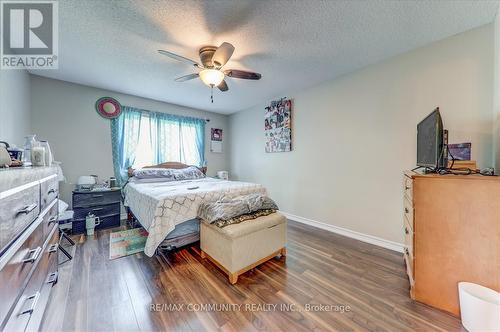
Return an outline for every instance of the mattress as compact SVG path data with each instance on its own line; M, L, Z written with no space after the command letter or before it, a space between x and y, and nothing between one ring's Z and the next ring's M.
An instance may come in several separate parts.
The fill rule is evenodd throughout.
M125 198L123 204L129 208L140 223L149 233L144 251L146 255L153 256L157 248L169 234L174 230L177 225L197 217L198 207L203 202L214 201L223 197L234 197L254 193L266 194L266 189L259 184L210 178L203 178L194 180L150 183L132 182L126 185L123 191Z

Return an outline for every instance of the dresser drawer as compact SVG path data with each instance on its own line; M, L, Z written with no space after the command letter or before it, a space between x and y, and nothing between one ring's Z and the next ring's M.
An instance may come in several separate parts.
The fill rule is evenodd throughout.
M45 304L47 303L49 294L44 289L44 284L52 285L57 279L57 253L58 233L57 227L54 227L52 235L49 241L45 244L44 251L38 261L35 269L14 308L5 326L5 331L24 331L29 323L34 327L38 326L40 322L31 322L31 318L34 316L42 317L45 309Z
M409 222L405 216L404 221L404 226L405 240L404 244L406 249L407 247L409 257L413 259L414 258L413 243L414 241L413 230L410 226Z
M85 208L74 208L74 219L85 219L88 214L93 214L98 217L105 217L115 215L120 215L120 203L114 203L112 204L104 205Z
M412 202L410 201L405 197L403 200L403 208L404 216L408 221L409 225L413 231L414 227L414 210Z
M111 204L114 203L121 203L121 191L95 191L97 192L81 193L73 193L73 208L88 207Z
M412 286L414 286L414 259L409 255L409 251L405 246L404 253L404 258L406 267L406 271L409 278L410 284Z
M53 175L53 176L49 178L42 182L41 183L40 190L40 194L41 200L40 198L41 205L40 210L42 210L58 197L59 193L59 185L58 180L56 175Z
M403 175L403 184L404 194L411 202L413 199L413 179L405 175L404 177Z
M14 242L4 254L2 258L8 260L0 271L0 293L2 294L0 304L0 322L3 322L9 310L15 302L23 288L31 272L37 264L39 257L43 255L44 235L43 225L39 217L26 233L30 235L25 239L21 236L18 241Z
M24 229L35 220L39 213L40 191L38 181L26 186L16 188L11 191L4 191L0 197L0 253L4 252L7 248Z
M54 200L47 206L45 212L44 210L40 216L43 220L42 222L44 231L44 237L48 237L51 232L53 227L58 224L58 201Z

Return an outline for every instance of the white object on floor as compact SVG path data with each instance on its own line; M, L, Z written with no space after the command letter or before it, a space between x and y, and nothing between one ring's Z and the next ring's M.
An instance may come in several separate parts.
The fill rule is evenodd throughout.
M72 220L74 216L74 211L70 210L66 210L61 214L59 214L59 227L61 230L72 229Z
M65 202L59 199L58 204L58 216L59 228L63 230L66 229L72 229L72 224L71 220L73 219L74 215L74 211L70 210L66 210L68 209L68 204Z
M218 171L217 174L217 176L219 179L228 180L228 171Z
M69 205L65 202L59 199L58 202L58 211L59 215L60 215L66 211Z
M500 293L488 288L473 283L465 282L458 283L461 317L463 326L470 332L477 331L500 331Z
M73 219L74 215L74 211L70 210L66 210L68 211L65 211L61 214L59 214L59 222L63 222L68 220Z

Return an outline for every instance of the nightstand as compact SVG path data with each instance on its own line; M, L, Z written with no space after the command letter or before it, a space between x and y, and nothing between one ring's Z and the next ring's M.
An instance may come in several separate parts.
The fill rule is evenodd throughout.
M110 189L112 190L92 191L88 191L74 190L73 193L72 201L74 216L72 223L72 230L73 234L83 233L86 231L85 222L86 216L90 213L100 218L101 222L96 228L97 229L107 228L120 226L120 217L121 189Z

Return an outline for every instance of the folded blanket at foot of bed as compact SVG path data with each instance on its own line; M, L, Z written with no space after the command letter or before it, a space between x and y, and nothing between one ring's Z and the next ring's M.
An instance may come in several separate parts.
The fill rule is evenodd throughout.
M214 202L206 202L201 204L198 211L198 217L205 222L210 224L214 224L219 227L223 227L232 224L234 224L268 215L277 211L278 207L272 199L262 194L250 194L231 198L224 197Z

